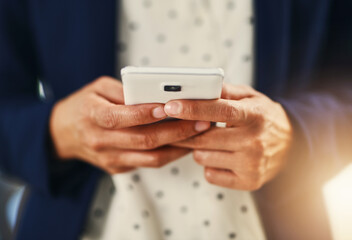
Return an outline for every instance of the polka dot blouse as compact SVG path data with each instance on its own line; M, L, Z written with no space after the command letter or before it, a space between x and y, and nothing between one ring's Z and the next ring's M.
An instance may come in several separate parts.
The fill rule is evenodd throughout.
M107 176L102 179L96 192L81 239L132 240L157 240L161 239L186 240L220 240L232 239L255 240L265 239L260 221L252 198L249 192L228 189L208 184L204 178L203 168L195 163L190 154L160 169L151 169L141 168L129 173ZM126 65L143 66L214 67L222 67L225 71L225 81L234 84L242 84L253 85L252 77L253 65L253 13L251 0L121 0L118 17L119 29L116 45L116 56L119 60L117 72Z

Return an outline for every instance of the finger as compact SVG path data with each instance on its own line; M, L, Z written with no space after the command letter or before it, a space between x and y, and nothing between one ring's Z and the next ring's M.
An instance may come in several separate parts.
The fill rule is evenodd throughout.
M228 170L206 167L205 168L204 173L206 179L209 183L228 188L240 190L252 191L257 190L262 186L262 182L260 180L256 179L251 179L251 177L241 177L237 175L238 174Z
M235 185L238 185L238 178L235 173L232 172L232 171L221 169L206 167L205 166L204 173L206 179L209 183L228 188L232 188L233 189Z
M236 172L236 170L241 171L243 170L243 166L242 161L243 157L243 153L239 152L233 152L213 151L195 150L193 153L194 160L199 164L205 167L207 167L223 169L234 171Z
M147 124L159 121L167 117L163 109L163 104L150 104L132 105L128 106L124 105L117 105L109 103L105 103L101 102L92 108L90 114L91 119L99 126L106 129L117 129L140 125Z
M244 85L231 85L233 84L224 83L223 86L222 91L221 98L226 99L234 100L238 100L255 96L256 92L254 89L248 86Z
M188 138L180 142L172 143L173 146L183 147L188 148L195 149L216 150L231 151L235 151L246 148L251 145L250 140L250 136L252 136L252 132L246 128L241 127L235 128L223 128L213 127L208 131L190 138Z
M193 152L193 157L196 162L201 165L205 167L217 168L221 169L232 170L237 167L238 167L238 155L241 155L236 152L211 151L200 150L196 150L194 151Z
M113 166L113 168L109 167L110 168L104 169L107 173L111 175L125 173L135 170L137 168L131 167L118 167L114 168Z
M254 151L246 152L248 151L240 152L233 152L215 151L195 150L193 153L194 160L199 164L203 166L208 167L224 169L230 170L234 172L239 176L252 176L260 174L261 172L265 172L265 167L262 160L261 161L261 156Z
M217 99L219 100L174 100L169 102L164 106L164 110L166 114L172 117L188 120L198 120L216 122L223 122L230 123L231 126L238 126L243 125L253 120L254 115L251 111L251 107L248 106L245 102L233 100Z
M96 142L92 144L92 147L97 150L107 148L134 149L145 150L158 148L158 147L183 140L207 130L210 126L210 122L181 121L171 121L167 122L163 122L154 124L122 129L117 131L111 131L107 130L98 132L94 134L96 137Z
M167 146L154 150L144 151L114 150L110 150L104 153L103 154L106 159L102 160L107 162L109 168L114 168L123 166L124 167L144 167L159 168L189 153L191 151L187 149L168 146Z
M95 81L93 82L94 90L99 96L101 96L106 99L112 103L119 104L124 104L124 99L122 83L118 80L114 78L107 76L102 76Z
M89 149L85 149L84 154L78 158L87 159L87 162L94 166L103 170L109 174L114 174L128 172L134 170L134 167L133 167L127 166L129 167L113 164L112 166L111 161L115 161L116 156L117 156L123 151L121 150L110 149L102 153L93 150L88 148Z

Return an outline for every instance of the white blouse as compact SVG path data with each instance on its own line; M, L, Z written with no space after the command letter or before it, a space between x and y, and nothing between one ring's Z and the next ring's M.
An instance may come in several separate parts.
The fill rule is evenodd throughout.
M231 239L260 240L265 238L254 202L249 192L227 189L209 184L204 178L203 168L195 163L190 154L160 169L141 168L129 173L119 174L102 179L92 204L82 239L149 240L170 239L179 240L200 240ZM123 0L120 4L118 49L117 56L119 60L118 71L126 65L144 66L222 67L225 72L225 81L234 84L242 84L253 85L253 13L252 0Z

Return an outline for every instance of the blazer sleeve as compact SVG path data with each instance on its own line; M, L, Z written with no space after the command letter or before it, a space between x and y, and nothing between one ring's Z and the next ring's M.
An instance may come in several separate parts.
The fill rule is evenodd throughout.
M34 40L31 34L31 27L26 8L25 1L9 0L0 1L0 171L11 176L15 176L22 180L34 190L48 194L63 194L75 192L94 169L79 161L70 161L63 163L56 160L52 149L48 125L52 107L54 102L41 101L38 92L38 79L40 75L40 69L36 57Z
M294 141L288 159L288 164L279 176L265 186L261 192L268 192L267 196L272 196L272 201L283 201L292 199L292 195L304 194L311 189L321 189L321 185L347 164L352 162L352 26L352 19L351 15L352 1L333 1L329 17L326 26L326 36L320 52L319 58L313 78L312 84L306 89L297 90L289 96L275 99L282 104L290 118L294 129Z

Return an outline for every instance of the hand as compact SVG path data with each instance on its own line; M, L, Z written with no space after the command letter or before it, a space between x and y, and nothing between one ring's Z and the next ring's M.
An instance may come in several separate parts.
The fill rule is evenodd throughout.
M210 122L180 121L173 121L151 124L167 117L163 109L164 104L148 104L129 106L124 105L122 86L118 80L107 77L102 77L57 103L53 109L50 120L50 131L56 152L60 159L80 159L98 167L111 174L125 172L137 167L160 167L188 153L191 150L180 147L164 146L168 144L186 139L210 128Z
M171 101L165 105L164 110L170 116L182 119L191 120L197 120L217 122L226 122L226 128L214 127L210 130L202 134L172 145L181 147L185 147L194 149L194 159L200 164L205 167L205 177L209 182L217 185L235 189L248 190L257 190L265 183L272 179L283 167L285 163L285 157L290 146L292 135L292 127L283 107L278 103L273 101L264 95L249 87L243 86L238 86L224 85L222 99L216 100L199 101L191 100L181 100Z

